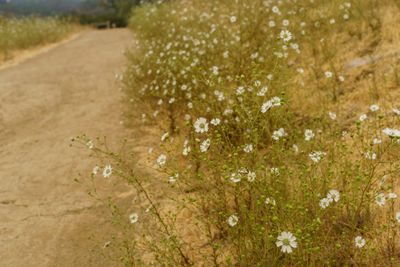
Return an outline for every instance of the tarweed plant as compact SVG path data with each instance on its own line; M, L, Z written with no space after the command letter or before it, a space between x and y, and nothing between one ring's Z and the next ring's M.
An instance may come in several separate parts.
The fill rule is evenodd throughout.
M349 48L370 48L379 46L375 43L382 30L382 11L396 7L394 1L296 1L217 0L213 1L169 1L143 5L135 10L130 24L137 39L136 47L129 55L130 63L122 79L129 104L137 112L138 107L146 112L140 115L143 124L161 127L159 147L151 147L152 167L160 173L158 182L168 186L167 197L174 200L173 208L163 208L162 201L153 202L151 195L143 185L147 179L138 177L136 168L129 165L121 168L121 157L111 157L116 175L126 179L144 195L154 213L154 223L159 226L137 234L147 246L139 248L153 255L143 261L143 265L168 266L395 266L400 265L399 243L400 209L397 198L399 173L400 123L399 102L381 101L365 92L368 105L349 109L347 90L358 82L343 68L349 56L364 56L349 53ZM146 223L127 213L125 218L136 224ZM134 265L137 259L132 257L126 266Z
M29 48L58 41L63 38L72 31L75 27L71 22L65 19L50 17L48 18L34 17L17 18L1 17L0 15L0 56L6 59L12 56L12 52Z

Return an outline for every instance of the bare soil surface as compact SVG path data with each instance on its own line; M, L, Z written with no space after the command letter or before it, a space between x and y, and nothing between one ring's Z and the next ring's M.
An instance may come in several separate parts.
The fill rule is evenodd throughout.
M106 136L110 139L120 140L127 132L120 123L122 109L120 103L121 93L115 78L115 73L121 73L124 65L124 51L131 44L132 38L128 30L85 31L80 36L14 66L0 70L0 266L118 266L111 260L103 257L96 248L108 241L108 224L102 214L106 208L101 206L87 194L82 186L74 181L78 173L89 174L95 161L87 156L87 151L69 147L71 137L84 133L90 136Z

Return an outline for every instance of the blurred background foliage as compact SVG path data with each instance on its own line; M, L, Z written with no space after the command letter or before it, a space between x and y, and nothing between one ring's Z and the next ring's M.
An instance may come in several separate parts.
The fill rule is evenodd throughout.
M28 0L0 0L0 16L27 16L31 15L48 16L66 16L71 17L82 24L90 24L108 21L118 27L126 27L128 18L130 17L132 8L144 2L151 2L151 0Z

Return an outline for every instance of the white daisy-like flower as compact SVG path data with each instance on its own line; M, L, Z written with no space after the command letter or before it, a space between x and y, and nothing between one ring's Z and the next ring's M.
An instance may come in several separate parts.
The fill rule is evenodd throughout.
M365 121L368 117L366 114L362 114L361 116L360 114L359 121L361 122Z
M280 11L278 7L277 6L273 6L272 8L272 12L276 14L280 13Z
M100 171L100 167L97 165L93 168L92 173L94 175L98 175L96 174Z
M375 201L377 205L382 207L383 206L385 205L386 201L385 195L382 193L380 193L376 195L375 200Z
M268 26L271 28L275 27L276 25L275 21L272 21L272 20L268 22Z
M103 171L103 177L106 178L110 177L112 174L112 170L113 170L111 165L106 165Z
M264 113L265 113L273 106L271 101L268 101L264 103L263 104L261 107L261 112Z
M184 156L188 156L188 155L190 152L191 148L189 147L184 147L183 151L182 152L183 157Z
M308 129L306 129L304 134L306 142L307 141L309 141L313 138L314 138L315 135L312 130Z
M166 164L167 156L163 154L159 155L159 156L156 161L159 166L161 167L165 165Z
M168 182L171 183L175 183L179 176L179 174L177 173L173 175L168 178Z
M241 180L241 174L239 173L232 173L230 177L230 180L234 183L239 183Z
M400 138L400 130L389 128L385 128L383 131L383 133L387 135L392 138Z
M297 248L297 246L296 237L290 232L283 231L285 232L281 232L281 233L277 238L276 246L279 247L281 247L281 251L284 253L291 253L293 252L293 248Z
M272 167L270 170L271 174L279 176L277 175L280 175L280 171L278 167Z
M199 133L204 133L208 132L208 126L207 119L203 117L201 117L197 119L194 125L195 129L196 132Z
M256 173L254 172L249 171L247 174L247 179L249 182L253 182L256 178Z
M210 122L212 125L217 126L221 123L221 120L218 118L213 118Z
M400 211L398 211L397 213L396 211L395 218L399 224L400 222Z
M138 221L139 217L137 213L133 213L129 215L129 220L131 224L134 224Z
M271 102L274 107L279 106L281 106L282 102L281 98L280 98L276 96L274 97L272 97L270 101L271 101Z
M326 209L330 204L331 201L327 198L324 198L320 200L319 205L322 209Z
M268 26L271 28L274 28L276 25L275 21L271 20L268 22Z
M336 113L332 112L328 112L329 117L333 120L336 120L337 116Z
M236 90L236 95L241 95L245 92L245 88L243 86L239 86Z
M309 154L310 159L315 163L316 163L320 162L322 158L326 155L326 153L321 151L314 151Z
M146 213L150 212L153 207L151 206L153 205L149 205L146 209L145 211Z
M272 98L264 103L263 104L261 108L261 112L263 113L267 112L270 108L278 106L281 106L282 102L280 98L275 96L275 97Z
M86 145L89 149L93 149L94 148L94 144L90 139L86 144Z
M327 71L324 73L326 78L332 78L333 77L333 73L331 71Z
M165 133L161 136L161 142L165 141L168 137L169 135L169 133L167 132Z
M372 141L372 143L375 145L383 143L382 142L382 140L378 138L374 138Z
M189 140L187 139L185 139L183 145L185 147L189 145Z
M230 18L230 22L233 23L235 23L237 21L237 17L235 16L231 16Z
M215 76L219 75L219 68L217 66L213 66L211 69L214 76L215 74Z
M214 92L215 97L216 96L218 101L221 102L225 100L225 97L223 92L216 90Z
M247 168L243 167L241 168L237 171L241 174L247 174L248 172Z
M273 132L272 136L272 140L273 139L277 141L281 138L287 136L287 134L284 129L285 128L281 128L278 130Z
M396 108L393 108L392 110L396 115L400 116L400 109Z
M377 156L376 153L372 152L373 151L369 151L364 154L366 156L364 157L370 160L376 160Z
M249 153L253 152L254 148L253 150L253 145L251 144L246 144L243 150L245 153Z
M338 191L334 189L333 189L328 192L327 197L330 202L338 202L340 199L340 195L339 191Z
M290 31L286 30L282 30L279 35L281 39L285 42L289 42L292 38L292 33Z
M269 205L276 206L276 202L274 198L268 197L265 199L265 204Z
M391 192L387 194L387 199L396 199L397 198L397 194L393 192Z
M239 218L235 215L231 215L230 217L229 215L228 221L228 225L232 227L236 226L239 220Z
M365 239L360 236L356 236L358 237L355 237L354 242L355 242L355 246L358 248L360 248L364 247L366 243Z
M209 148L211 144L211 140L209 139L207 139L203 141L200 145L200 151L204 153L204 152L208 151Z
M369 108L371 112L375 112L379 110L379 106L375 104L373 106L372 104Z
M290 22L289 20L285 19L282 21L282 25L285 27L289 26Z
M257 92L257 96L266 96L264 95L268 92L268 88L269 87L265 86L263 87Z
M294 145L293 143L292 148L295 154L298 154L299 150L299 148L295 143Z

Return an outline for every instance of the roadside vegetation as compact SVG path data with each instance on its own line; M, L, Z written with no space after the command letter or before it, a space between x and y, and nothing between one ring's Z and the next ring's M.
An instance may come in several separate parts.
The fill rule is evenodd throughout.
M19 18L5 17L0 17L0 60L6 60L11 58L16 51L28 49L34 47L59 41L75 30L78 27L66 19L64 19L53 17L23 17Z
M130 61L126 72L122 78L128 109L125 123L129 125L139 120L146 129L159 129L158 145L149 147L147 156L152 160L148 167L134 167L141 153L121 154L109 150L104 142L91 140L85 136L77 138L102 160L94 169L90 181L95 184L97 179L121 179L137 189L134 207L110 202L114 216L123 230L115 242L121 249L121 261L127 266L400 266L400 208L398 199L400 170L400 11L397 0L272 1L234 1L230 0L198 1L187 0L143 5L136 9L130 23L138 43L128 56ZM154 197L161 182L165 198ZM138 110L142 112L139 119L132 117Z

